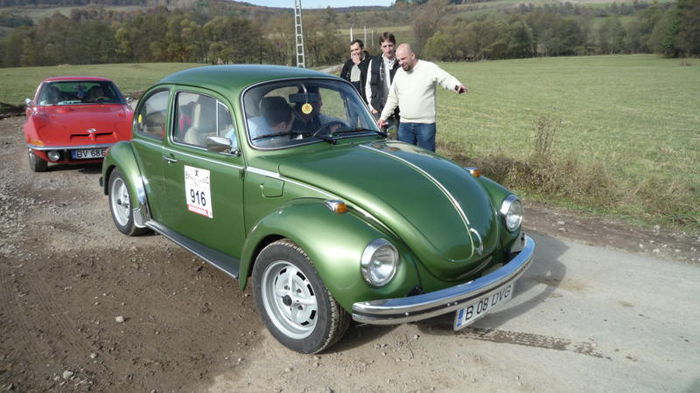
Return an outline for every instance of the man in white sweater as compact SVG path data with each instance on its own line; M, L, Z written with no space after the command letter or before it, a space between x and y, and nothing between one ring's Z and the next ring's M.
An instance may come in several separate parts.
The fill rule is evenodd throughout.
M461 82L435 64L425 60L419 60L409 44L403 43L396 49L396 57L401 67L395 74L389 93L388 98L377 124L381 127L387 125L386 120L393 114L396 107L400 107L400 122L398 134L398 139L435 152L436 116L436 85L440 85L459 94L466 93L467 89Z

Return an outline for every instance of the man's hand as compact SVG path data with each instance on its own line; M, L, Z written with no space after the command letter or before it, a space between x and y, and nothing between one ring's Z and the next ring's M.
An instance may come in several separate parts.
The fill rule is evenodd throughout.
M381 129L387 126L388 124L386 120L382 120L380 119L377 123L377 124L380 128Z
M455 86L455 91L459 94L467 93L468 91L468 89L463 85L459 85Z

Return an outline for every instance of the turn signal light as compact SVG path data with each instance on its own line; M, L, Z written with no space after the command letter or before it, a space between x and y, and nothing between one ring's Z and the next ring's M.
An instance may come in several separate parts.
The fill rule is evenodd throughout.
M479 177L481 176L481 172L478 168L470 167L466 167L465 169L474 177Z
M332 212L340 214L347 213L348 209L347 205L342 201L336 200L327 200L329 201L325 201L325 204Z

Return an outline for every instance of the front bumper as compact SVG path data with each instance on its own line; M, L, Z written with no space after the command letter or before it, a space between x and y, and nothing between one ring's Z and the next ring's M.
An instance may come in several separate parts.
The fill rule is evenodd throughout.
M522 251L500 269L472 281L429 293L401 298L385 299L354 303L352 309L352 319L358 322L370 324L385 325L398 324L426 319L457 310L467 303L484 295L493 289L518 279L530 265L534 254L535 246L534 240L528 236L524 235L525 240Z

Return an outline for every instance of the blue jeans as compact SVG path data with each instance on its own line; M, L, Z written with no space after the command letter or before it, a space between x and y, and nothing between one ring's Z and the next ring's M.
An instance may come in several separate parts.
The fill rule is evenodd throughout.
M435 152L436 123L424 124L426 123L413 123L401 122L399 125L398 136L398 140L412 144L434 152Z

